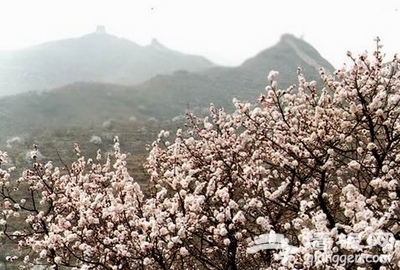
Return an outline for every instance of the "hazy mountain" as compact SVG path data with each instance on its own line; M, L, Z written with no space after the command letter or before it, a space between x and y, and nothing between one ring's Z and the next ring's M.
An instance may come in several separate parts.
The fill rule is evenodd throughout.
M154 39L148 46L141 46L129 40L111 35L106 33L102 27L95 32L81 37L49 42L13 52L0 52L0 95L5 95L34 90L50 89L79 81L111 83L118 84L134 84L142 82L158 74L167 74L180 69L191 71L197 71L212 67L212 63L204 57L184 54L167 48Z
M320 55L318 51L305 41L285 33L277 44L260 52L237 67L215 67L198 73L176 72L172 75L168 76L163 75L155 77L136 87L143 99L142 104L148 104L148 108L152 108L152 114L157 113L156 118L163 118L167 114L163 111L178 113L188 106L192 109L199 108L206 110L211 102L218 106L232 107L232 98L234 97L254 103L258 97L264 90L267 83L267 75L272 69L281 72L278 79L280 88L285 88L292 84L297 82L297 70L300 66L307 80L319 80L319 67L325 68L329 73L335 69L329 62ZM162 111L156 112L159 101L163 102Z
M267 75L271 69L280 71L280 87L285 87L297 81L297 68L301 66L307 79L319 79L318 71L319 67L324 67L328 71L333 71L333 66L328 62L308 43L291 35L283 35L280 41L275 45L261 52L238 67L216 67L200 72L177 71L170 75L158 75L139 85L127 87L110 84L92 83L77 83L42 93L28 93L0 99L0 127L8 127L0 132L21 132L30 128L43 128L59 126L94 125L104 124L111 119L136 119L140 121L147 121L155 118L161 121L179 120L188 108L198 114L205 114L211 102L218 106L222 106L229 110L233 108L232 101L234 97L254 103L267 84Z

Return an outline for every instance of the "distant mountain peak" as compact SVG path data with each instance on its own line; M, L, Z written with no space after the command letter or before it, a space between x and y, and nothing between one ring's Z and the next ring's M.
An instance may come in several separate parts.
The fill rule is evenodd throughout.
M286 34L282 34L280 38L281 41L285 41L296 40L299 38L295 37L295 35L288 33L284 33Z
M36 90L50 89L76 82L84 81L123 84L135 84L143 82L159 74L171 74L178 70L199 71L215 66L212 62L201 56L189 55L167 48L155 39L147 46L142 46L130 40L107 33L104 25L98 25L91 33L75 38L52 41L30 47L20 51L16 51L8 55L0 55L0 96L4 95Z
M285 34L281 36L281 42L287 43L296 53L300 59L309 65L314 67L317 71L321 66L322 68L322 64L320 60L321 57L317 50L314 49L311 45L307 43L302 39L300 39L291 34ZM331 67L328 68L331 69Z
M164 51L168 51L171 49L169 49L158 41L156 38L153 38L151 41L151 42L150 46L155 49Z
M325 59L320 54L314 47L301 38L299 38L291 34L286 33L282 35L278 43L273 46L262 51L254 57L247 60L242 64L242 67L248 69L257 69L270 70L274 69L279 71L282 73L291 74L291 76L297 72L297 67L300 67L307 72L312 73L318 72L319 68L323 67L329 72L333 71L334 67Z

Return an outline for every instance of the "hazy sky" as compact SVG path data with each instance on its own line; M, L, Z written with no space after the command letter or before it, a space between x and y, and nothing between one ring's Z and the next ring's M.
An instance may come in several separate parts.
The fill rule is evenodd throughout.
M149 44L152 38L156 38L166 46L186 53L200 54L219 64L236 65L278 42L280 36L285 33L290 33L303 38L312 45L329 61L338 68L346 59L346 51L350 50L355 53L373 49L373 38L379 35L384 46L384 50L390 57L395 53L400 51L400 0L337 0L333 1L303 0L279 0L275 1L263 0L230 1L224 0L203 0L199 1L183 0L70 0L66 1L52 0L0 0L0 50L9 50L21 48L51 40L78 37L94 31L97 25L105 25L108 33L129 39L143 45Z

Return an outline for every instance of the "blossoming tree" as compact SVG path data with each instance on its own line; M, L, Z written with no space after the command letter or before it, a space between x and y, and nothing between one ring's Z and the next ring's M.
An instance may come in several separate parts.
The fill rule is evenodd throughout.
M299 267L328 269L339 265L332 260L336 256L348 255L348 261L340 262L346 269L364 266L377 269L381 266L392 268L398 267L400 244L398 240L399 225L398 188L400 153L400 80L399 61L396 56L390 63L384 64L378 40L377 50L370 59L366 53L354 58L348 54L353 63L352 68L339 70L331 76L320 70L322 88L318 88L316 82L307 82L300 72L298 85L285 90L278 89L277 72L272 71L268 77L270 84L255 107L235 100L236 112L231 114L211 106L210 115L201 125L193 118L186 137L180 130L173 144L165 142L154 145L149 158L149 165L152 180L158 188L159 209L168 213L163 222L169 237L177 237L186 254L185 261L197 267L220 269L247 269L265 267L294 269ZM272 231L284 235L297 249L280 260L275 260L279 250L269 249L250 254L245 251L261 235ZM385 260L368 262L376 254L387 255Z
M257 106L235 100L236 111L232 114L211 105L210 115L201 121L194 116L189 117L187 129L178 131L171 141L169 132L163 130L152 146L146 165L150 176L151 186L145 195L126 170L125 155L120 152L117 139L114 155L101 164L101 154L94 160L81 157L65 169L53 167L52 163L42 164L34 159L33 168L25 172L17 182L20 189L26 188L28 196L18 200L13 192L14 185L5 169L0 172L3 207L1 223L4 235L17 241L27 265L44 264L57 268L61 266L88 269L290 269L397 269L400 258L399 220L400 134L400 81L399 58L385 64L378 40L377 49L371 56L365 53L355 57L349 54L352 64L350 68L344 68L331 75L320 69L321 82L307 82L299 70L298 84L283 90L279 89L277 71L270 72L265 94L260 94ZM8 226L13 219L22 217L27 227L16 230ZM271 242L271 236L284 236L285 241Z

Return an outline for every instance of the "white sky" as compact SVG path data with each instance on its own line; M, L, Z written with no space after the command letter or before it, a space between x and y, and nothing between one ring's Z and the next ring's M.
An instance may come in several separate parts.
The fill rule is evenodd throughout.
M400 0L337 0L333 1L303 0L279 0L275 1L249 0L244 1L230 0L145 0L70 0L66 1L52 0L0 0L0 50L14 50L47 41L81 36L93 32L97 25L105 25L108 33L129 39L143 45L149 44L152 38L156 38L163 44L170 48L187 53L200 54L219 64L236 65L278 42L281 34L290 33L303 38L317 49L329 61L338 68L346 59L346 50L359 54L365 50L371 51L374 47L373 39L377 36L381 38L384 50L389 57L400 50Z

